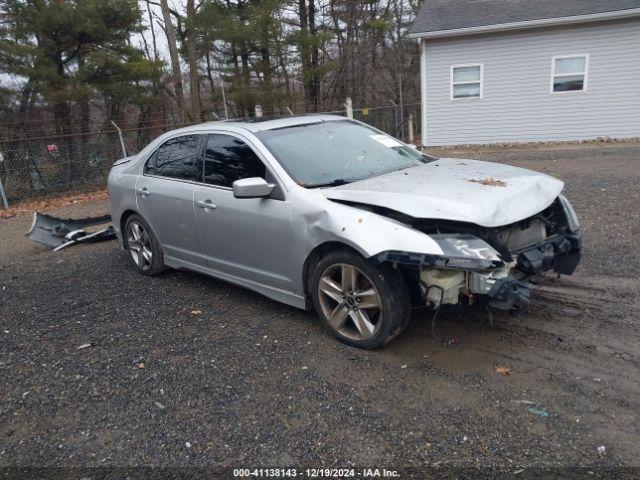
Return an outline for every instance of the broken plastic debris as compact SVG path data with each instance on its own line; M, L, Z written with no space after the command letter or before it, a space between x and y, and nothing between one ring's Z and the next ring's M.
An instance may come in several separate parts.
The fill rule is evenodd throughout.
M79 350L87 348L93 346L93 344L91 343L85 343L80 345L75 349Z
M112 218L108 215L97 217L91 217L79 219L62 219L36 212L34 216L31 228L27 234L28 238L34 241L50 247L55 251L65 248L76 243L106 241L116 238L112 225L103 229L92 233L84 231L84 227L108 223Z
M604 446L599 446L597 449L599 455L605 455L606 451L606 447Z
M157 401L154 402L154 403L159 409L163 410L167 407L161 403Z
M530 413L543 417L547 417L550 415L549 414L546 410L534 407L529 407L528 410Z

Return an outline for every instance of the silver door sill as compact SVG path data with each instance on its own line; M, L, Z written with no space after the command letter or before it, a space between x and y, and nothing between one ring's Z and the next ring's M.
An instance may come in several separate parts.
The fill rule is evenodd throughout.
M290 291L284 290L271 286L218 271L210 268L192 263L169 256L165 255L165 264L169 267L176 269L181 269L194 271L240 286L254 291L274 300L302 309L307 309L305 298Z

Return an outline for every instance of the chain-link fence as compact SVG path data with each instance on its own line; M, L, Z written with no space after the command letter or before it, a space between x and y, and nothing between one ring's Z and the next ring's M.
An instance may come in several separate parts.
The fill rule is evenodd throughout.
M124 156L117 128L113 127L83 134L59 135L33 135L33 127L26 132L14 131L0 139L0 178L4 186L9 203L17 201L65 191L104 186L110 168L114 161ZM127 152L132 155L137 152L160 134L183 125L159 123L161 124L149 124L122 130L122 136Z
M414 143L420 130L420 104L418 103L400 105L396 104L389 106L372 108L362 107L353 109L353 115L355 119L371 125L407 143Z
M10 204L18 201L66 191L101 187L105 185L107 176L113 162L123 156L118 130L114 127L99 129L93 132L64 135L34 134L34 128L6 131L0 139L0 178ZM362 107L353 109L353 117L408 142L414 141L412 132L419 132L419 115L418 104L406 104L372 108ZM153 122L146 124L141 124L133 128L122 129L122 138L128 154L135 154L160 134L186 124ZM346 115L346 110L329 113Z

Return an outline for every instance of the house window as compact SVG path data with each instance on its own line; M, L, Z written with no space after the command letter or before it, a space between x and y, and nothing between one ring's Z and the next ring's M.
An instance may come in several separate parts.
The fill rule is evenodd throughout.
M482 89L483 67L480 63L475 65L463 65L451 67L451 87L450 100L460 99L482 98Z
M586 91L587 81L588 55L571 55L569 56L562 56L554 57L552 61L552 77L551 92L556 93Z

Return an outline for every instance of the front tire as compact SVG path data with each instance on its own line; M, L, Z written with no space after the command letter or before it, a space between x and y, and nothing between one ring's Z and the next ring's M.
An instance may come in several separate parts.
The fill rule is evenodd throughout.
M331 252L319 261L312 276L310 287L315 309L322 322L332 335L344 343L364 349L375 349L388 343L400 334L408 323L410 315L410 298L408 290L400 273L387 264L374 265L355 252L345 249Z
M147 223L138 215L134 214L127 218L124 228L124 247L128 252L133 264L139 273L149 276L155 276L165 271L166 269L164 262L162 249L157 239Z

